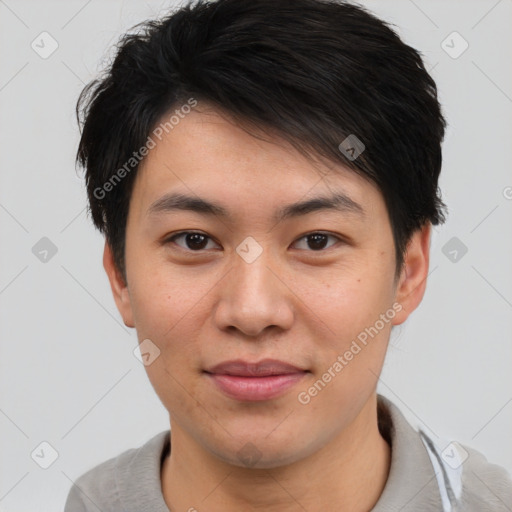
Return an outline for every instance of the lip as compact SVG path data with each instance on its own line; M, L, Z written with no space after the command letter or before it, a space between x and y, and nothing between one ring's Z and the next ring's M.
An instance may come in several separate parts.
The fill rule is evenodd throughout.
M205 371L207 377L212 380L219 390L229 397L237 400L256 401L270 400L283 394L305 377L307 371L298 367L285 362L273 359L267 359L253 363L238 359L221 363L212 367Z

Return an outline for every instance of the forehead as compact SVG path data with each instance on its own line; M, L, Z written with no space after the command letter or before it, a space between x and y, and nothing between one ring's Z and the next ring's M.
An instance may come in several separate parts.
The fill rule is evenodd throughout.
M375 185L343 165L307 158L283 139L263 134L265 141L248 132L223 113L210 108L191 111L161 137L142 163L139 169L132 195L132 200L139 216L154 215L187 204L205 212L215 210L217 214L229 217L233 212L247 210L254 206L271 211L275 219L300 214L301 207L306 214L312 202L319 199L331 202L333 206L348 213L364 216L382 197ZM228 210L222 206L230 203L234 207ZM289 207L292 202L296 208Z

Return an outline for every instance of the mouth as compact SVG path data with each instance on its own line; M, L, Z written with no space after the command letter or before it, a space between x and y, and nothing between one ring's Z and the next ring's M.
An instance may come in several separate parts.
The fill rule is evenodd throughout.
M304 378L308 371L280 360L266 359L259 362L253 363L241 360L226 361L210 368L204 372L207 376L223 394L233 399L241 401L260 401L269 400L282 395Z

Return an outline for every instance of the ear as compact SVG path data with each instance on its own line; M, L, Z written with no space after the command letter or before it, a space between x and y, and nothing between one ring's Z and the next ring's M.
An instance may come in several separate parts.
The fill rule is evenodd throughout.
M425 292L429 266L429 257L430 243L431 225L428 221L424 226L413 234L408 244L403 266L396 289L395 301L402 306L402 309L397 313L393 319L392 324L397 325L402 324L418 306L423 298Z
M115 302L126 326L131 327L135 327L128 288L121 273L117 268L115 264L111 248L107 241L105 241L103 260L103 265L108 277Z

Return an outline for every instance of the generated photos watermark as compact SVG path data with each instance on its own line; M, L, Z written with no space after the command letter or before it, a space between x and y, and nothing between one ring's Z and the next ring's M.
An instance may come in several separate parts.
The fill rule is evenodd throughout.
M329 384L354 358L358 354L368 345L369 337L372 339L380 333L384 328L404 307L399 303L394 303L386 312L381 314L378 320L376 320L372 326L366 328L358 334L355 340L353 340L349 348L343 354L338 356L331 366L322 375L315 383L306 390L299 393L297 397L299 402L303 405L309 404L313 398Z
M93 192L94 197L99 200L103 200L109 192L111 192L131 171L136 168L139 164L149 153L156 145L155 138L161 141L164 135L167 134L175 128L185 116L191 112L193 107L197 106L197 100L191 97L180 108L175 110L166 121L160 123L147 138L146 142L138 151L134 151L131 156L101 187L97 187Z

